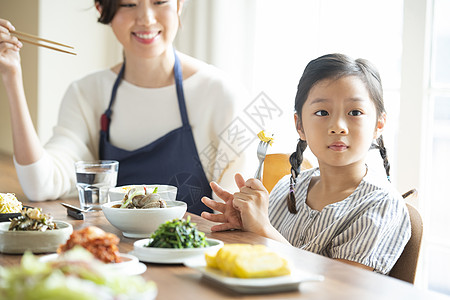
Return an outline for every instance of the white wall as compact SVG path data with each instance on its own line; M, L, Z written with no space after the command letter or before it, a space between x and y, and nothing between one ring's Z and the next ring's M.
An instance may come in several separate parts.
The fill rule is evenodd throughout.
M51 39L74 46L77 54L76 56L50 51L44 48L39 48L38 100L38 132L43 143L51 137L53 127L56 122L60 102L69 84L73 81L93 71L110 66L120 61L120 50L108 25L97 23L98 13L94 6L94 0L41 0L39 7L39 35Z
M11 20L14 24L17 30L26 32L37 35L38 19L37 13L39 2L30 0L27 1L21 0L12 1L0 0L0 18ZM23 76L26 83L25 88L25 92L29 97L28 102L33 120L36 121L37 103L37 60L38 52L37 47L28 46L21 49L21 55ZM9 153L12 152L12 138L10 124L9 106L6 97L6 93L2 82L0 80L0 151ZM26 4L27 10L22 9Z

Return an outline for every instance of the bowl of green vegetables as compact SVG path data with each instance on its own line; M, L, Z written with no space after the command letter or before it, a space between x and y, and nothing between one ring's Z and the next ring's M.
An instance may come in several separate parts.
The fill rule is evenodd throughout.
M198 230L195 223L191 223L189 215L186 219L174 219L161 224L155 232L151 234L149 238L139 240L134 243L134 248L131 253L137 257L140 261L152 263L173 264L182 264L188 259L199 256L203 256L206 251L216 252L223 246L223 242L219 240L207 238L204 233Z

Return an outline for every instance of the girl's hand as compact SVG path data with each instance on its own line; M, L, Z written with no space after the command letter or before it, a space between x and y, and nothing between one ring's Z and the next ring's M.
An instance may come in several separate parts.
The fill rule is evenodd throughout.
M8 74L12 74L20 70L20 58L19 51L22 46L22 44L16 37L11 35L10 32L11 30L15 30L14 26L8 21L0 18L0 73L3 75Z
M202 202L207 206L216 211L222 212L219 214L213 214L206 212L202 212L201 216L206 219L214 222L223 223L221 224L212 226L211 229L213 231L221 231L233 229L242 229L242 222L239 211L233 207L233 196L234 195L223 189L215 182L211 182L210 186L215 194L226 203L221 203L211 199L207 197L202 197ZM242 185L244 184L242 181ZM238 187L240 186L238 183Z
M226 203L220 203L206 197L201 198L203 203L214 210L221 212L221 214L212 214L204 211L201 216L209 221L222 223L211 227L211 231L220 231L232 229L241 229L255 233L278 241L286 244L290 244L270 223L268 213L269 193L258 179L250 179L245 181L241 174L236 174L235 179L237 186L241 190L234 195L222 189L220 186L213 182L211 184L212 190Z
M234 194L233 205L234 208L239 211L242 221L242 229L248 231L256 233L260 235L266 236L268 231L272 230L272 226L270 223L268 211L269 197L269 193L263 185L261 181L253 178L251 178L245 181L241 174L236 174L235 179L237 183L241 183L240 187L240 191Z

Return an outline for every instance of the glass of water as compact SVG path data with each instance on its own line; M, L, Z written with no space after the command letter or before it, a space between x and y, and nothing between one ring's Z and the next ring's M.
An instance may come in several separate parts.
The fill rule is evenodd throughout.
M101 205L108 202L108 192L109 188L115 187L117 183L117 178L119 162L114 160L100 160L96 161L79 161L75 163L76 177L77 182L76 185L78 190L81 209L88 209L101 210Z

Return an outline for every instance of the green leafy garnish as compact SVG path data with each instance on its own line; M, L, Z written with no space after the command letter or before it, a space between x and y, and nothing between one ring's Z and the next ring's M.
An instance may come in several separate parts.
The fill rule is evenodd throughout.
M186 220L179 219L175 219L171 221L168 221L160 225L156 231L150 236L150 241L145 247L168 248L201 248L209 246L206 240L204 232L197 231L196 224L190 222L190 216L188 216Z
M94 259L91 253L80 247L76 247L61 255L56 260L44 262L30 252L25 252L20 265L6 267L0 266L0 299L17 300L36 300L40 299L53 300L63 299L74 300L120 299L145 299L155 294L157 289L156 284L152 281L146 282L141 276L125 276L118 271L112 270L100 261Z

